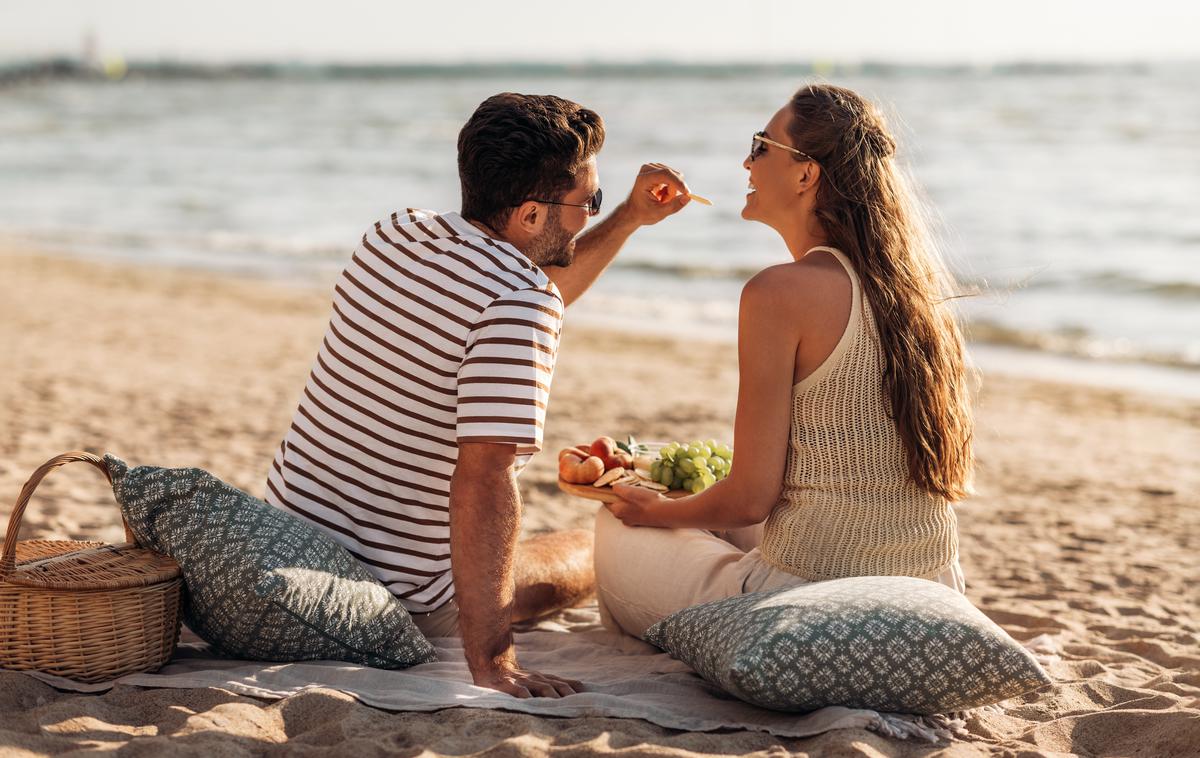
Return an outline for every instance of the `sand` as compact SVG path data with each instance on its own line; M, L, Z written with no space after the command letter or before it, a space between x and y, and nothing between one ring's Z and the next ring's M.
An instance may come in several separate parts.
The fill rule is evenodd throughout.
M784 740L757 732L680 733L635 720L543 718L459 709L430 714L389 713L366 707L333 690L321 690L272 703L214 690L149 690L121 687L99 697L61 692L19 673L0 672L0 755L26 755L117 749L141 755L353 754L639 754L684 755L809 753L827 755L1200 755L1200 560L1200 403L988 374L978 391L978 495L960 509L962 556L971 600L1019 640L1048 635L1061 659L1048 667L1057 684L969 718L969 738L933 746L849 729L805 740ZM324 290L181 271L91 263L12 250L0 254L0 514L7 511L28 474L47 458L72 448L114 453L133 463L203 467L258 496L324 328L328 305ZM546 432L549 450L605 433L653 438L731 437L736 384L733 346L689 346L656 339L571 328L568 317ZM43 485L25 517L23 535L120 540L119 513L94 470L81 466L58 471ZM526 532L590 525L594 507L557 493L551 455L542 455L522 477Z

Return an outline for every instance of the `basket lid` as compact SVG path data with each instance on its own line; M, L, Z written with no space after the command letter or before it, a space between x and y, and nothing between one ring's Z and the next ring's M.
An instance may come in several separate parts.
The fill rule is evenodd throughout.
M64 554L78 552L86 548L101 547L107 544L101 541L31 539L17 542L15 548L15 564L25 563Z
M17 543L17 553L23 560L19 559L12 572L0 579L0 583L56 590L103 590L145 586L172 580L180 576L180 568L174 560L162 554L130 544L107 545L90 542L33 540Z

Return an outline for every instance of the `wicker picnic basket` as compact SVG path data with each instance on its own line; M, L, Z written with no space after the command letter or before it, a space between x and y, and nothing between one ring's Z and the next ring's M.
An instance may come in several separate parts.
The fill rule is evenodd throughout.
M124 521L126 544L112 545L89 541L16 540L24 511L35 489L50 471L71 462L86 462L99 469L112 484L105 460L83 451L59 455L36 470L23 488L11 514L0 560L0 668L41 671L84 682L107 681L126 674L159 669L172 656L179 636L181 579L179 566L169 557L138 547L132 532Z

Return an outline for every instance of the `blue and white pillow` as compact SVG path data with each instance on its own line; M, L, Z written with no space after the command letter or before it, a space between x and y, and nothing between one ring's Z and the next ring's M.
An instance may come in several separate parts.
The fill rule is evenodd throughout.
M185 623L218 653L235 658L284 662L323 659L344 661L380 668L403 668L436 660L436 654L399 601L341 546L305 522L235 488L200 469L172 469L142 466L131 470L117 458L106 456L116 498L140 545L172 557L180 565L184 579L183 610Z
M742 700L771 709L804 712L835 705L891 712L930 714L960 711L1010 698L1049 684L1051 680L1031 654L955 590L935 582L907 577L859 577L820 582L781 590L738 596L685 609L655 624L646 632L645 639L694 668L700 675Z

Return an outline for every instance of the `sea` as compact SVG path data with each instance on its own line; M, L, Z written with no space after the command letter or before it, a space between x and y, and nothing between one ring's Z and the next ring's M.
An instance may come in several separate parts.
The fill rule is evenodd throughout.
M654 63L375 65L140 63L106 71L69 61L28 61L0 66L0 240L8 249L36 249L150 265L195 267L305 284L329 285L368 225L404 207L458 210L455 137L477 104L496 92L551 93L598 110L608 131L598 164L608 212L627 194L641 163L658 160L682 171L692 190L712 200L636 233L598 284L569 311L567 321L704 342L735 340L739 289L758 269L790 260L781 239L767 227L741 219L748 179L742 165L752 137L799 86L816 80L850 87L880 105L900 143L898 158L920 188L942 251L964 296L955 300L967 328L972 359L986 369L1200 397L1200 86L1200 64L1176 64L921 66L882 63L757 65Z

